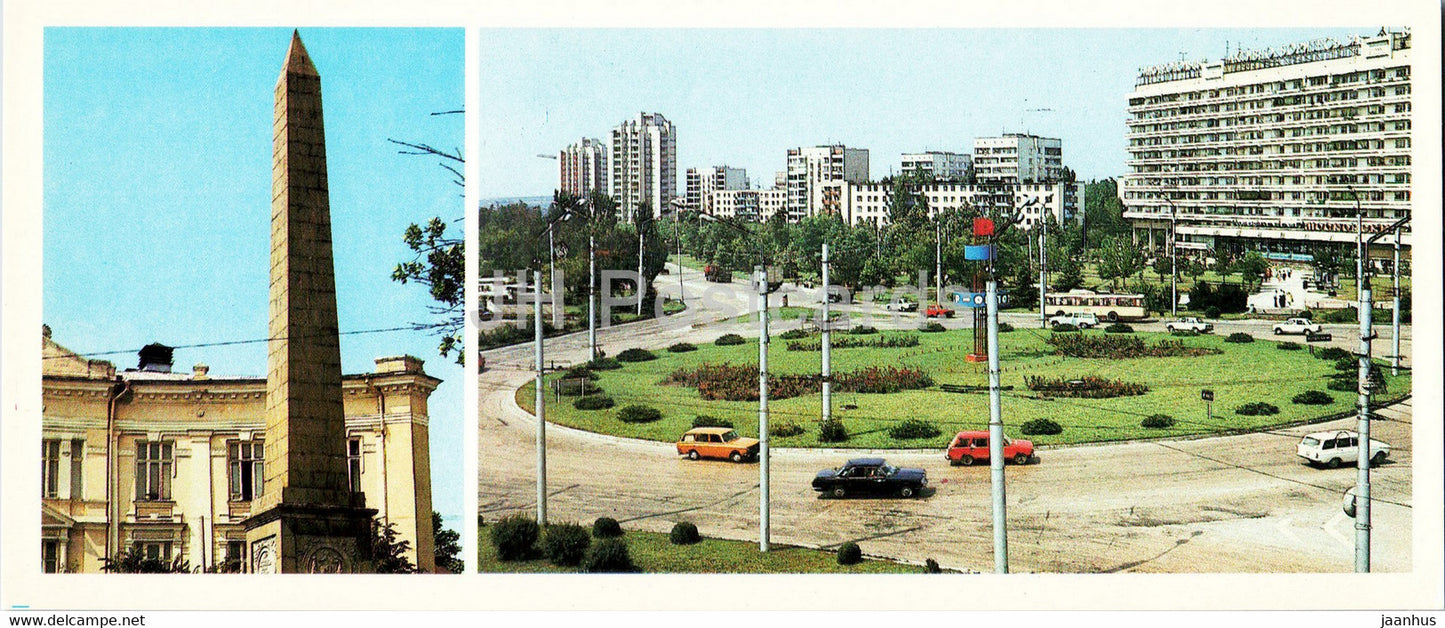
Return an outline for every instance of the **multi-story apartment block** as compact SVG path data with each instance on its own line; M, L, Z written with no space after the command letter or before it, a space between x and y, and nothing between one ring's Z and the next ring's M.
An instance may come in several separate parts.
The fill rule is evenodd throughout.
M703 168L689 168L686 173L686 195L684 201L684 208L709 214L714 212L712 195L717 191L746 190L750 185L745 169L723 165Z
M612 130L608 168L609 194L617 201L621 219L631 221L637 211L645 206L656 217L677 195L676 135L672 123L659 113L639 113L635 118L623 122Z
M786 190L779 188L765 190L727 190L714 192L711 215L743 221L766 221L779 214L786 212Z
M1219 61L1174 63L1142 69L1128 101L1128 172L1121 187L1125 218L1133 222L1136 237L1158 247L1164 245L1171 220L1176 221L1179 248L1256 249L1276 258L1307 259L1314 246L1332 242L1344 246L1356 240L1357 206L1363 213L1366 232L1378 232L1411 208L1411 33L1382 30L1376 35L1345 42L1323 39L1267 51L1242 51ZM1394 246L1394 236L1383 237L1380 246ZM1411 239L1407 230L1400 243L1407 247Z
M974 142L973 165L975 181L981 184L1022 184L1058 181L1063 177L1062 152L1062 140L1017 133L1007 133L998 137L976 138Z
M834 189L823 184L831 182L863 183L869 179L869 154L867 149L852 149L840 144L836 145L788 149L785 187L787 195L787 214L790 221L795 222L824 210L829 201L825 197L825 190Z
M84 358L51 340L48 327L43 338L42 391L41 557L45 572L100 572L108 559L126 550L168 562L179 558L198 571L246 571L246 522L265 490L266 377L212 377L206 365L197 365L189 372L172 372L171 350L156 344L145 348L137 369L119 371L112 362ZM375 373L344 375L342 380L348 476L352 490L362 492L379 522L395 524L401 539L410 543L409 558L425 572L434 569L427 399L441 381L424 373L421 360L408 356L377 358Z
M1084 214L1082 206L1083 192L1080 183L1052 182L1015 185L987 185L956 183L933 183L920 186L918 192L926 199L931 216L943 211L958 210L998 216L1018 214L1018 228L1032 229L1047 215L1052 215L1059 224L1070 219L1082 224ZM875 182L856 184L845 182L827 183L830 190L829 199L837 198L835 211L850 225L867 224L883 226L889 223L889 206L894 194L893 184Z
M971 182L973 168L972 157L966 154L938 151L929 151L921 153L902 154L901 174L913 174L937 181L966 183Z
M606 145L598 139L584 138L562 150L559 155L559 190L583 197L595 190L606 193L608 189L607 162L609 153Z

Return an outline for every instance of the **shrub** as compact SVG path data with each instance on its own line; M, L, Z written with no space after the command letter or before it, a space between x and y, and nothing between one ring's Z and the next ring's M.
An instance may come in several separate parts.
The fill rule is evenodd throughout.
M1322 391L1314 390L1309 390L1296 395L1292 399L1292 403L1303 405L1327 405L1333 403L1334 399L1332 396Z
M889 436L897 440L903 440L927 438L933 438L940 435L941 431L931 423L918 419L908 419L891 426L888 431Z
M675 545L686 545L695 544L701 541L701 537L695 524L688 522L677 522L670 531L669 538L670 542Z
M1162 429L1172 427L1175 423L1175 419L1171 416L1163 414L1155 414L1149 416L1142 420L1141 426L1145 428Z
M850 438L846 428L840 419L836 417L831 417L820 424L818 439L820 443L830 443L845 442Z
M1235 332L1228 335L1224 340L1225 342L1232 343L1250 343L1254 342L1254 337L1245 332Z
M837 564L847 566L858 564L862 559L861 548L854 542L849 541L842 544L839 548L837 555Z
M1247 416L1264 416L1277 414L1279 411L1278 407L1265 402L1252 402L1240 406L1236 408L1235 412L1240 415Z
M618 419L625 423L645 423L657 421L661 419L661 412L654 407L637 404L633 404L621 408L618 413Z
M1195 337L1200 334L1196 331L1191 329L1189 330L1175 330L1169 333L1171 336L1178 337Z
M588 362L586 367L592 370L614 370L619 369L623 366L616 358L600 356L598 358Z
M695 344L684 342L680 342L669 346L667 350L673 353L679 353L696 351L697 348Z
M1107 333L1120 334L1130 334L1134 333L1134 329L1130 325L1123 323L1114 323L1107 326L1104 331Z
M1055 421L1048 419L1034 419L1024 423L1021 427L1021 433L1025 435L1056 435L1062 433L1063 427Z
M617 360L624 362L639 362L655 360L657 356L648 350L638 348L629 348L619 353L616 357Z
M692 428L713 427L718 427L733 428L734 426L730 420L722 419L707 415L698 415L692 420Z
M1009 323L1000 321L998 324L998 333L1005 333L1014 331L1015 328ZM936 565L936 561L934 564Z
M1336 347L1327 347L1314 352L1315 357L1327 361L1333 362L1347 358L1351 358L1351 354L1344 349Z
M1080 331L1078 327L1073 324L1067 323L1060 323L1062 324L1053 325L1050 329L1055 332L1076 332Z
M540 529L536 521L523 515L518 514L501 518L491 527L490 538L500 560L505 561L523 560L532 557L538 538Z
M1148 392L1148 387L1142 384L1108 379L1095 376L1084 376L1076 378L1050 378L1042 376L1025 375L1025 384L1031 390L1041 392L1046 397L1106 398L1141 395Z
M590 535L584 527L575 523L565 523L548 526L543 543L543 553L552 564L559 566L577 566L581 564L591 543Z
M807 338L812 335L808 332L801 329L793 329L781 333L778 338L785 340L795 340Z
M637 571L636 567L632 562L626 543L620 538L602 538L589 549L582 565L582 571L589 573L624 573Z
M1204 313L1204 317L1212 319L1217 319L1221 316L1221 312L1220 307L1211 305L1205 308Z
M941 567L937 561L931 558L927 558L924 567L924 573L931 574L938 574L942 573Z
M1356 371L1359 367L1359 363L1357 359L1352 357L1345 357L1334 362L1334 370L1347 373Z
M721 336L715 340L715 345L719 346L740 345L745 344L746 340L741 336L737 334L729 333Z
M927 333L934 333L947 331L946 328L940 323L935 321L931 321L919 327L919 331Z
M596 381L600 376L585 365L573 367L565 371L562 376L562 380L579 380Z
M616 519L609 517L600 517L594 521L592 528L592 535L597 538L608 538L621 537L624 533L619 523Z
M599 410L611 408L616 404L610 396L599 394L592 394L586 396L580 397L573 402L574 408L581 410Z
M1302 346L1296 342L1288 341L1280 342L1275 347L1280 350L1292 351L1301 350Z
M603 391L599 385L590 382L584 378L577 379L563 379L558 381L557 386L557 393L563 396L579 396L585 393L589 395L602 393Z
M849 332L852 335L868 335L877 334L878 332L876 327L864 325L859 325L852 328Z
M781 422L769 427L771 435L781 437L787 437L799 435L805 433L805 428L793 422Z

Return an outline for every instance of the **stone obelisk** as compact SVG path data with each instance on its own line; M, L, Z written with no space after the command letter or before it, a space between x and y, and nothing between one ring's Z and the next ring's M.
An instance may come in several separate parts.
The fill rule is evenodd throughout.
M365 508L363 493L351 491L347 474L346 441L320 78L297 33L293 33L285 64L275 89L267 392L263 494L253 501L252 515L245 521L252 573L355 573L371 571L370 523L376 511Z

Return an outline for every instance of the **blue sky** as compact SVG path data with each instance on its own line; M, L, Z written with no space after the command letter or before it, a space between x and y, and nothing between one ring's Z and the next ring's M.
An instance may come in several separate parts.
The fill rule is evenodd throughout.
M680 185L686 168L723 164L746 168L755 187L771 187L774 173L784 168L786 148L839 142L870 150L871 176L879 179L898 167L901 153L928 150L971 152L973 138L1023 130L1064 139L1064 162L1088 180L1124 173L1126 101L1139 68L1180 59L1222 58L1226 49L1273 47L1318 38L1374 34L1380 25L1353 28L1253 29L708 30L704 29L641 30L525 29L482 30L481 193L483 197L549 195L557 183L556 162L535 155L552 154L583 136L605 139L611 128L640 111L660 112L676 125Z
M48 28L44 48L44 317L58 342L80 352L127 351L107 357L121 368L135 367L135 349L151 342L178 345L265 338L267 317L273 95L292 29L239 29ZM464 101L464 37L462 29L304 29L300 34L322 78L340 330L378 329L430 321L426 289L390 281L392 266L410 257L400 237L407 224L436 216L459 220L464 213L460 190L434 158L399 155L386 138L428 143L450 151L462 147L464 115L432 116L432 112L461 109ZM436 338L417 331L342 336L343 371L372 372L375 357L408 353L426 360L426 371L445 380L430 401L434 506L459 530L463 491L475 488L460 478L464 372L436 353ZM177 369L204 361L215 375L265 375L265 343L177 350Z

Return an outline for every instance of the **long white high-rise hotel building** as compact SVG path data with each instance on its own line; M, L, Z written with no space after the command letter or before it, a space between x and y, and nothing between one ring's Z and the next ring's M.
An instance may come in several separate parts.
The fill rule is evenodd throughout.
M617 202L623 220L632 220L635 212L646 205L654 217L677 195L676 135L672 123L659 113L640 113L634 118L624 121L612 130L610 145L611 153L608 164L609 193Z
M1128 103L1128 171L1121 188L1125 214L1141 243L1164 246L1172 217L1176 220L1179 249L1260 250L1275 258L1308 259L1309 252L1325 242L1348 248L1356 240L1358 203L1367 233L1382 231L1411 208L1411 33L1383 30L1376 35L1343 42L1323 39L1267 51L1242 51L1219 61L1173 63L1141 70ZM1378 245L1393 246L1393 236L1384 236ZM1402 246L1410 246L1408 228L1401 239Z

